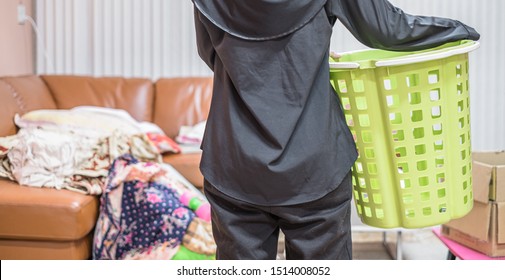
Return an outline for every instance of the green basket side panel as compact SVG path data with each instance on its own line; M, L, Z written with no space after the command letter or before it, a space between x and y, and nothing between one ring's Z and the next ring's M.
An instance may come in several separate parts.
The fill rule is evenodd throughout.
M332 83L340 97L347 123L355 139L360 156L353 167L353 193L357 211L364 223L377 227L388 228L394 227L417 228L440 224L462 216L469 212L472 206L470 133L468 75L468 55L464 54L444 59L393 67L382 67L371 69L339 70L331 72Z

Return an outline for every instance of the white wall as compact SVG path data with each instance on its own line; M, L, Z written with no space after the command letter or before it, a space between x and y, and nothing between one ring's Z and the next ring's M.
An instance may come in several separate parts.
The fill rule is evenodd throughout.
M25 0L21 1L17 0L0 0L0 76L19 75L31 74L34 72L33 51L33 34L28 23L19 26L17 19L17 7L18 3L23 3L26 7L26 11L28 15L32 15L32 8L31 1Z
M36 0L37 20L44 35L49 60L45 59L41 47L37 56L37 73L80 74L100 76L148 77L154 80L163 77L200 75L212 75L198 57L193 32L193 16L191 0ZM505 9L505 0L424 0L420 1L392 0L393 3L411 14L433 15L454 18L476 28L482 36L480 49L471 54L470 71L471 97L472 143L474 150L505 150L505 95L500 80L505 78L505 54L501 50L505 45L505 21L499 18ZM338 51L346 51L364 48L340 25L336 24L331 49Z

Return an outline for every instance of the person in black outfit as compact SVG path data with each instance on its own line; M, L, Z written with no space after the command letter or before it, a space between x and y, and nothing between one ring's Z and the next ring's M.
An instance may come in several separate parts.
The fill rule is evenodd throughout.
M285 234L287 259L352 259L350 222L351 180L350 169L357 157L354 141L345 121L337 95L330 84L329 71L329 50L332 28L338 19L361 42L369 47L389 50L410 51L433 47L452 41L467 39L477 40L480 36L474 29L456 20L434 17L409 15L385 0L193 0L196 36L199 55L214 72L214 84L212 102L202 145L203 154L200 167L205 179L204 189L212 208L212 223L218 259L275 259L279 230Z

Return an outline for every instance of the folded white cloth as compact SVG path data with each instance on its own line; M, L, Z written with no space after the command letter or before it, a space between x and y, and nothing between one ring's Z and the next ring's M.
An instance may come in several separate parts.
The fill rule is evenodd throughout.
M201 144L204 134L206 123L206 121L203 121L193 126L181 126L178 136L177 135L176 140L178 143L185 144L193 144L197 145Z

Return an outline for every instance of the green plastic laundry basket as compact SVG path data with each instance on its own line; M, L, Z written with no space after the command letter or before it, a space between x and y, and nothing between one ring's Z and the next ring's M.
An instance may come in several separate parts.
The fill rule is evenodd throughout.
M415 52L394 52L379 50L368 50L344 53L338 62L330 62L330 75L332 84L339 95L347 123L353 135L360 155L353 167L353 193L357 211L363 223L380 228L402 227L407 228L420 228L444 223L467 214L473 206L471 168L470 121L469 116L468 53L479 47L478 42L466 40L447 44L437 48Z

